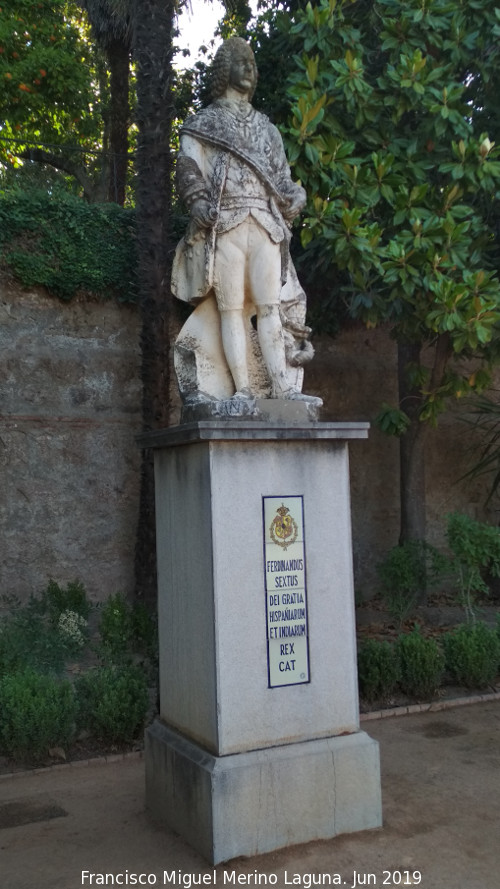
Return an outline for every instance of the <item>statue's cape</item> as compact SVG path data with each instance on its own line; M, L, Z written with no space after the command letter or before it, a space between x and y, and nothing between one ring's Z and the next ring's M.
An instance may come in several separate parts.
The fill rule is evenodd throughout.
M285 196L279 184L289 182L289 173L282 145L281 137L278 131L265 115L252 108L248 116L243 119L233 113L221 102L214 103L186 120L181 129L180 135L186 134L215 147L230 152L248 165L259 177L271 194L280 200Z

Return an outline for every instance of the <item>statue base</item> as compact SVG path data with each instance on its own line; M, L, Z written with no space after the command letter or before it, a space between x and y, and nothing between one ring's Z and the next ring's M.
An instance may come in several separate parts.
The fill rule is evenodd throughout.
M368 437L368 423L287 422L245 418L230 420L205 420L140 436L141 445L154 449L159 597L160 673L160 718L146 733L147 807L157 820L179 833L213 863L343 833L381 826L381 806L378 746L359 727L349 491L348 440ZM279 403L302 412L304 402Z
M154 820L178 833L210 862L216 864L238 857L262 854L284 847L380 826L381 818L379 758L378 744L364 732L218 757L170 729L158 720L146 731L145 746L147 807Z
M257 397L252 399L238 399L233 397L221 400L212 399L198 400L192 404L188 402L183 405L181 419L181 425L203 420L244 418L259 421L287 424L292 424L313 422L319 419L321 408L318 404L304 400L270 399Z

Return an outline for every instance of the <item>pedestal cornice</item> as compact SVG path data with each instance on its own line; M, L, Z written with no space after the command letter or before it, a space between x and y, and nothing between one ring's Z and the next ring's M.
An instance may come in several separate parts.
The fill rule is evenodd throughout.
M330 440L341 441L360 439L367 439L370 426L369 422L305 422L301 424L284 424L255 420L204 420L140 434L136 439L141 448L156 449L173 447L200 442L221 441Z

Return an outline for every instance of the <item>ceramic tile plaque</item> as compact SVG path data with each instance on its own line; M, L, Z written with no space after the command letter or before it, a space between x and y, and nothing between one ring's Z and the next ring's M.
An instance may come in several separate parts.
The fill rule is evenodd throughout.
M268 682L269 688L309 683L309 662L304 528L302 496L263 497L264 565L266 600L268 660Z

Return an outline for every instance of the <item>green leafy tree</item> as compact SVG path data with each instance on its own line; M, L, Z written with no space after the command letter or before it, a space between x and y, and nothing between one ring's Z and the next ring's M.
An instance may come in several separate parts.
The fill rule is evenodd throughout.
M424 448L429 426L436 423L448 400L487 385L489 363L497 358L500 326L500 286L495 273L499 261L498 222L500 163L494 141L498 126L497 102L500 11L485 0L322 0L297 12L294 23L286 25L295 67L289 79L288 95L293 103L293 117L287 129L288 155L310 196L301 236L308 263L332 281L334 292L325 308L330 312L343 305L369 327L388 323L398 344L399 405L383 407L378 419L381 429L401 436L401 541L425 537ZM478 359L474 373L463 360Z
M4 6L0 9L0 79L3 89L0 104L2 123L0 135L0 161L5 167L23 168L23 181L27 181L31 166L36 165L42 170L53 169L74 179L88 200L124 203L128 169L128 135L130 123L129 78L131 43L130 0L59 0L54 4L44 0L36 3L20 0L15 9Z
M98 148L101 122L96 110L95 69L92 60L92 49L87 39L87 26L76 4L62 0L55 3L44 0L34 3L29 0L20 0L15 4L2 4L0 8L0 80L2 87L0 95L0 164L7 167L29 161L42 162L74 176L90 197L93 183L93 152ZM86 151L90 152L88 166L84 163ZM82 150L62 151L65 146Z

